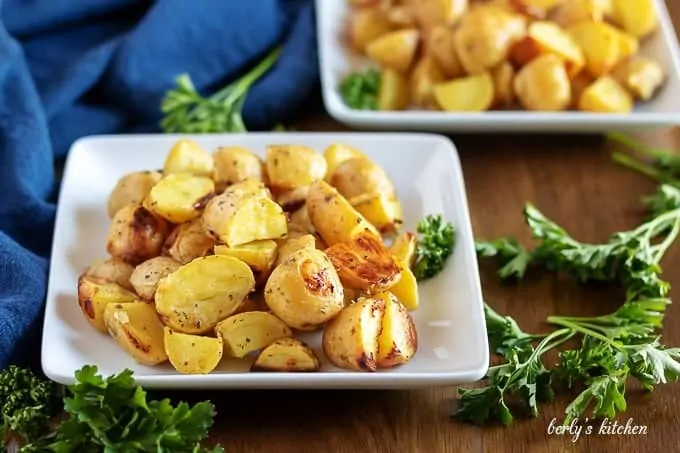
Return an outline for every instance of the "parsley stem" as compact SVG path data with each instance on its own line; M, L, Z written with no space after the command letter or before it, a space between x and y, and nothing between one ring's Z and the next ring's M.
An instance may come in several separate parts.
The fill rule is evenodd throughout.
M663 172L650 165L646 165L623 153L619 152L614 152L612 155L612 160L616 163L624 167L642 174L658 182L662 182L668 179Z
M636 152L658 159L668 158L674 154L668 151L647 146L619 132L610 132L606 134L607 138L627 147Z
M547 320L548 323L564 327L568 330L569 329L600 340L609 344L619 350L622 350L623 346L619 343L600 333L587 327L587 323L573 322L563 317L557 316L550 316Z

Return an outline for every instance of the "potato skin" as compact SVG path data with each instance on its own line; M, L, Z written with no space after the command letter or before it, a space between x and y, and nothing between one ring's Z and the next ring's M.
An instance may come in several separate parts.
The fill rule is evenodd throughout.
M291 254L278 266L272 272L266 284L264 292L265 301L271 312L291 327L303 331L313 331L341 311L344 305L344 290L337 272L324 252L315 249L303 248Z
M200 176L211 177L213 172L214 164L212 156L208 153L196 143L187 139L180 139L173 145L166 158L163 169L165 175L182 173Z
M193 220L176 226L167 238L163 247L163 254L169 256L181 264L185 264L197 258L211 254L216 241L203 231L201 218Z
M248 179L257 180L264 180L264 164L260 157L255 154L250 150L246 148L238 146L219 147L213 154L214 166L213 179L216 185L216 192L221 193L230 185L244 181Z
M136 205L127 205L116 213L111 223L106 246L108 253L132 265L137 265L149 259L159 255L170 229L168 223L163 219L154 215L144 207Z
M177 371L183 374L207 374L211 372L216 368L223 356L223 342L221 337L209 337L185 334L179 332L175 332L168 327L164 327L164 347L170 362Z
M130 282L130 277L135 267L118 258L110 257L110 258L99 260L95 262L87 268L84 275L94 277L101 278L116 283L126 289L132 291L134 289Z
M278 250L278 255L274 267L279 265L292 254L302 249L316 249L316 238L310 234L305 234L300 236L294 237L290 236L281 240Z
M153 301L155 292L160 280L181 267L181 264L168 257L159 256L146 261L137 266L131 275L130 282L134 288L136 293L143 299L147 301Z
M314 181L325 177L327 170L327 163L323 156L312 149L305 146L293 145L273 145L268 147L266 155L266 164L268 180L270 185L278 190L289 190L308 185Z
M129 204L140 204L147 195L151 189L161 178L161 173L154 171L140 171L125 175L119 180L109 196L107 205L108 217L113 218L118 211Z
M407 363L416 354L418 347L418 338L416 328L413 319L404 305L391 293L382 293L375 296L385 301L385 311L382 320L381 331L378 338L377 368L388 368Z
M354 158L346 161L337 166L331 177L330 183L344 197L348 199L366 194L380 194L392 198L395 194L394 186L385 172L381 167L367 158Z
M78 279L78 303L85 317L91 325L101 332L106 332L105 318L104 314L107 306L112 303L124 303L137 301L137 296L116 283L99 277L84 275Z
M545 54L534 59L519 71L514 81L514 89L520 103L528 110L541 111L561 111L567 109L571 103L571 87L568 75L564 64L560 58L552 54Z
M281 320L269 312L261 311L251 311L233 315L218 323L215 329L216 334L223 339L225 350L231 357L243 358L250 353L264 348L279 338L284 338L292 336L290 328Z
M117 303L107 305L104 316L107 330L123 349L141 364L153 366L164 362L168 360L163 341L163 327L152 305L140 302L133 302L129 303Z
M178 224L190 221L201 216L201 212L205 206L214 195L214 184L211 179L187 174L172 174L166 176L155 185L144 200L143 206L155 214L164 218L169 222Z

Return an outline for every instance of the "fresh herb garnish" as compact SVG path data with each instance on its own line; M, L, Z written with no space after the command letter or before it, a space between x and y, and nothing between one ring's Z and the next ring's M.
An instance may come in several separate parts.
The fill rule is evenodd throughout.
M378 110L378 98L380 87L380 74L376 69L370 68L362 72L354 72L347 75L342 81L340 85L340 93L346 105L355 110Z
M434 215L430 214L420 220L417 226L417 232L420 234L417 242L415 261L413 267L414 276L420 281L431 278L441 271L444 267L447 260L453 252L455 241L455 232L452 224L444 222L442 215Z
M161 109L164 116L161 122L162 129L168 133L208 133L231 132L247 132L242 116L242 110L248 91L252 85L256 81L272 67L279 57L281 49L276 48L250 71L208 98L201 96L195 88L188 74L182 74L177 79L177 88L168 92L162 102Z

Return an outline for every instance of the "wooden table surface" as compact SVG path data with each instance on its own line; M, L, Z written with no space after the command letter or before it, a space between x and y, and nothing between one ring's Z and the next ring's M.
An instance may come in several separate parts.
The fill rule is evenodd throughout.
M351 453L566 452L632 452L680 451L680 384L660 385L652 394L628 393L629 410L617 420L624 422L631 416L635 424L647 426L647 434L639 436L583 436L575 443L567 436L547 435L551 419L562 420L567 399L559 398L554 405L543 405L537 419L522 420L508 428L481 428L451 422L447 417L456 388L404 391L249 391L180 395L193 400L207 397L216 402L219 413L211 440L219 441L229 453ZM453 136L461 157L475 236L481 239L513 234L528 245L529 235L522 216L523 203L530 201L584 242L605 240L612 232L637 226L643 216L639 197L651 193L655 185L639 176L622 170L611 163L608 145L599 137L566 136ZM585 291L572 282L549 275L530 279L517 286L501 286L490 271L482 274L484 297L496 310L513 315L525 330L537 332L545 329L544 319L550 314L594 315L608 313L618 300L598 292ZM673 284L672 297L680 299L680 243L676 243L664 260L665 278ZM680 303L669 308L666 318L663 341L670 346L680 346ZM639 136L649 143L680 150L680 130L664 130ZM342 130L346 129L319 113L298 125L298 130ZM668 1L675 23L680 25L680 1Z

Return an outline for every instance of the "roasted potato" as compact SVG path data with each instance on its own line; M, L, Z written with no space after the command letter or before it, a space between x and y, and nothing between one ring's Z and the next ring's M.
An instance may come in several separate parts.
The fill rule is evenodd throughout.
M275 267L279 265L292 254L302 249L316 249L316 238L310 234L306 234L298 237L290 237L280 240L280 245L278 249L278 255L276 260Z
M213 157L196 143L187 139L180 139L174 144L166 158L163 168L163 174L168 175L178 173L185 173L197 176L212 177L214 166Z
M241 305L233 314L236 314L254 311L270 311L266 304L264 300L264 295L262 291L256 291L249 294Z
M417 280L410 267L401 259L395 256L393 256L395 261L400 270L400 278L395 284L389 287L389 291L409 310L416 310L419 305L419 296Z
M378 346L378 340L382 327L382 322L385 312L385 300L378 298L367 298L361 297L353 304L346 307L325 325L323 332L322 342L324 354L330 362L339 367L351 370L364 371L373 371L377 370Z
M502 63L492 71L492 75L494 83L494 105L501 107L512 105L515 100L514 85L514 80L516 73L514 67L507 61Z
M420 35L419 31L413 27L408 29L401 29L387 33L373 40L365 46L365 52L370 58L380 64L381 68L389 68L399 72L406 72L410 67L415 57L418 46Z
M121 347L139 363L152 366L162 363L168 360L164 345L164 338L163 327L152 305L139 302L132 302L128 303L112 303L107 305L104 314L105 325L108 331Z
M347 199L368 194L377 194L391 197L395 197L395 189L391 181L383 168L366 157L349 159L337 166L331 176L330 183L341 195Z
M288 226L289 236L291 232L295 232L303 234L314 234L316 231L311 221L307 207L304 205L290 215Z
M403 110L407 108L410 104L409 93L409 84L407 75L391 68L383 68L380 73L380 87L378 97L378 110L386 111Z
M303 342L294 338L281 338L271 343L260 352L251 367L251 371L268 371L291 372L311 372L320 370L320 362L311 349Z
M626 31L636 37L642 38L654 32L658 27L658 16L654 0L613 0L613 15L616 22Z
M99 277L84 275L78 279L78 303L86 319L98 330L102 332L107 332L104 315L107 305L114 303L121 303L134 302L138 301L137 295L126 289L122 286L112 281Z
M125 175L119 180L109 196L107 206L109 217L113 218L120 209L130 204L140 204L152 188L161 178L161 173L154 171L140 171Z
M215 188L212 180L205 177L199 177L188 174L170 174L159 181L150 191L144 200L143 204L145 208L170 222L178 224L199 218L203 209L213 196Z
M309 186L302 186L295 189L285 191L281 192L276 195L276 201L282 208L286 212L291 212L299 210L305 203L309 190Z
M315 229L327 245L332 245L339 242L347 241L366 229L378 234L374 226L352 207L348 200L341 195L337 190L322 180L311 184L306 204L310 218Z
M559 111L567 109L571 102L571 88L568 74L563 61L557 56L553 54L544 54L534 59L519 71L514 82L514 87L517 98L525 109L537 111Z
M439 84L434 86L434 96L439 106L446 111L469 111L471 112L488 110L493 104L495 96L494 93L494 81L490 73L483 73L483 74L460 78Z
M556 55L561 58L566 66L568 74L572 77L579 73L585 67L585 57L583 51L569 33L554 23L547 21L536 21L529 25L527 35L523 40L519 42L513 47L512 52L513 61L523 66L538 56L543 54L550 53Z
M433 58L425 56L419 60L411 74L410 87L410 99L416 104L428 108L438 108L433 92L435 84L441 83L445 80L445 76Z
M664 82L666 76L662 68L656 61L649 58L641 57L637 57L623 62L614 69L612 76L636 98L646 101L651 99Z
M201 219L196 219L176 226L167 238L163 247L163 254L169 256L181 264L185 264L197 258L205 256L211 253L215 244L215 240L206 234L203 229Z
M444 79L450 79L463 76L465 72L458 57L455 45L455 32L452 28L441 25L433 27L429 32L425 38L425 58L431 58L437 69L440 69ZM437 73L434 77L438 77Z
M264 164L261 158L248 149L240 146L219 147L213 154L214 168L212 177L215 183L217 193L221 193L225 190L227 186L250 179L262 181L264 178Z
M254 288L255 282L253 272L247 264L233 257L214 255L197 259L181 267L160 281L155 296L155 305L159 315L164 324L179 332L193 334L201 334L211 331L219 322L235 312Z
M609 76L602 76L584 90L579 100L579 109L583 111L603 113L612 113L623 114L631 112L633 108L633 98L615 79Z
M254 351L260 350L278 339L293 336L290 328L281 320L269 312L261 311L252 311L233 315L218 323L215 329L217 335L223 339L226 353L231 357L242 358Z
M375 193L369 193L349 199L350 204L370 222L377 229L381 232L391 232L396 231L403 222L403 210L401 204L396 197L383 195Z
M259 197L273 199L271 192L264 182L256 179L248 179L238 183L234 183L227 188L222 195L227 195L239 198L255 197Z
M277 243L272 240L260 240L233 247L229 247L225 245L216 245L213 252L217 255L231 256L246 263L254 270L262 272L270 270L277 258Z
M89 267L86 270L84 275L91 277L99 278L116 283L124 288L128 290L134 290L129 280L135 267L118 258L110 257L110 258L99 260L95 262Z
M378 6L363 8L355 12L350 19L348 36L351 46L358 52L363 53L367 45L372 41L392 31L394 27L384 10Z
M309 185L314 181L325 177L327 170L327 163L323 156L309 147L297 145L272 145L267 148L266 157L266 166L269 184L274 188L278 190L289 190Z
M389 246L389 251L393 257L398 258L405 263L407 267L411 267L415 259L415 254L417 246L417 239L416 235L410 232L404 232L395 238L394 242Z
M622 56L620 47L621 39L620 32L612 26L603 22L582 22L569 27L568 30L574 40L583 50L586 61L586 68L591 75L598 77L609 73L616 65L620 61Z
M427 30L437 25L442 24L448 26L456 24L464 15L468 10L469 0L406 0L405 3L411 7L418 24L423 29Z
M388 368L407 363L416 354L418 346L418 340L416 328L413 320L406 308L393 294L388 292L376 295L375 299L381 299L385 302L384 315L382 319L381 328L378 338L377 368Z
M602 22L607 12L607 1L599 0L570 0L566 1L562 1L555 9L551 15L552 19L561 26L566 27L582 22Z
M279 265L272 272L266 284L264 293L266 302L271 312L292 328L304 331L316 330L319 326L335 316L344 307L344 298L343 287L337 272L329 258L324 252L315 249L303 248L291 254Z
M287 232L287 219L281 207L269 198L254 196L246 192L226 190L223 194L218 195L209 202L204 211L202 218L202 225L205 232L215 239L232 247L259 240L279 238L285 236Z
M175 332L168 327L164 327L164 348L171 364L177 371L183 374L207 374L213 371L222 359L224 349L223 342L221 337L210 337L193 335Z
M344 144L336 143L331 145L324 151L323 155L327 163L327 172L324 179L329 182L332 175L340 164L350 159L357 157L368 157L360 151Z
M168 257L159 256L148 260L138 265L134 270L130 278L130 282L138 296L147 301L153 301L156 289L161 279L165 277L180 268L181 264Z
M571 80L571 94L572 92L570 108L577 110L579 109L578 104L583 91L594 82L595 79L589 74L585 72L582 72Z
M379 236L366 230L348 241L334 244L324 251L335 268L343 284L349 287L371 293L381 292L394 285L399 279L401 275L401 270Z
M112 220L109 230L106 248L109 254L135 266L149 259L159 255L170 230L169 225L165 219L155 215L143 206L135 205L128 205L118 211Z

